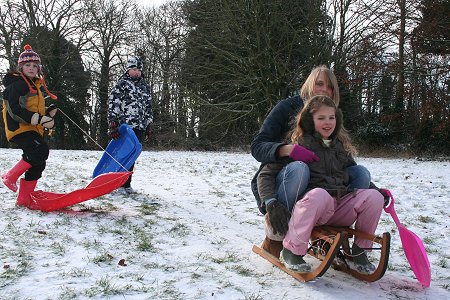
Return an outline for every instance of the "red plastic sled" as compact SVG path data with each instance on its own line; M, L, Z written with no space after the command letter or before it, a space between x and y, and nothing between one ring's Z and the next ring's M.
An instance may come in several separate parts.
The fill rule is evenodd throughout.
M112 172L102 174L96 177L84 188L68 193L63 194L50 192L46 192L41 190L34 191L31 195L31 203L29 208L35 210L39 210L48 212L56 210L79 203L107 194L120 187L124 184L132 172Z

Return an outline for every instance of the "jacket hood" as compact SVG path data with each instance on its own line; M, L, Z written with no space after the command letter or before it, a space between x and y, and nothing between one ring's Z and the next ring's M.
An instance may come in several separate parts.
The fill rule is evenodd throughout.
M8 72L4 77L2 81L3 85L6 87L19 80L23 80L19 73L13 72Z

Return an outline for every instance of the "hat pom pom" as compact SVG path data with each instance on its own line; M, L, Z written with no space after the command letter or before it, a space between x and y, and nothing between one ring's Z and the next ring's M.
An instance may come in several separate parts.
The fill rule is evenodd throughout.
M27 51L33 50L32 49L32 47L28 44L27 43L24 47L24 50Z

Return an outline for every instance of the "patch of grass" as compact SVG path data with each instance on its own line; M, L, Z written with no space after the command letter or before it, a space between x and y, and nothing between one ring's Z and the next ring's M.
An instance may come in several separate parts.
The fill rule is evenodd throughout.
M16 266L16 267L9 266L8 268L3 267L4 272L0 273L0 278L11 279L16 279L27 274L30 265L28 260L29 258L27 254L24 249L19 249L21 250L18 250L17 256L19 260Z
M114 257L110 254L105 251L90 259L90 261L96 264L102 263L110 263Z
M121 227L127 226L129 223L129 222L126 216L122 216L121 218L115 221L116 224Z
M139 210L142 214L147 215L155 215L158 210L158 206L156 205L149 205L144 203L139 206Z
M156 269L154 270L161 269L166 271L174 269L173 268L167 265L165 265L153 262L153 263L146 264L144 265L145 269Z
M229 262L238 262L239 260L238 256L237 255L233 253L227 252L225 256L220 258L214 258L211 260L215 263L221 264Z
M83 240L81 243L82 246L87 249L93 248L97 248L101 246L103 244L97 239L95 238L91 240L87 239Z
M135 281L142 282L144 279L145 274L143 273L136 273L138 274L133 274L132 277Z
M395 267L390 263L388 263L387 269L390 271L394 271L395 269Z
M379 221L380 226L381 224L384 225L390 225L392 223L390 219L384 218L386 219L381 218Z
M224 245L227 241L227 240L223 238L215 237L213 241L211 241L211 244L216 245Z
M117 288L116 290L115 286L108 277L103 277L96 281L96 283L101 290L104 295L111 294L116 294Z
M448 263L447 259L443 258L442 258L438 261L437 265L443 268L448 268Z
M36 222L33 217L28 223L27 226L31 228L33 228L39 226L40 226L40 221L38 221Z
M57 297L56 299L59 300L64 300L77 299L78 297L78 296L74 289L72 289L68 287L61 287L62 291L60 293Z
M69 227L72 225L73 221L73 219L68 217L67 215L62 215L62 218L59 218L55 220L52 224L48 224L46 225L47 229L50 229L55 228L68 226Z
M111 232L112 234L121 236L127 233L124 232L124 231L118 228L113 228L110 230L110 234Z
M190 232L188 228L185 224L180 223L176 223L169 231L169 233L173 234L175 236L184 237L182 236L187 236Z
M50 245L50 249L51 248L53 253L60 256L63 256L66 251L65 245L59 242L54 242Z
M232 270L236 272L238 274L242 276L249 277L255 277L257 276L253 269L246 268L241 265L233 265L235 266L227 267L226 268L226 269Z
M116 229L114 228L110 228L112 227L108 224L102 224L97 227L97 232L100 234L105 234L110 233L114 230Z
M432 217L428 216L421 216L423 215L419 216L418 220L423 223L434 223L435 221L436 220Z
M169 281L167 281L163 282L162 293L163 296L164 294L164 298L176 300L177 299L184 299L187 297L183 297L182 293L180 293L174 285L177 281L173 280Z
M250 295L246 295L244 299L245 300L263 300L263 297L259 295L252 294Z
M419 202L415 202L413 205L414 208L423 208L424 207L423 203Z
M102 277L95 282L95 286L92 287L88 289L84 292L85 296L92 297L99 295L104 296L118 295L123 294L127 291L129 291L132 287L132 286L128 284L123 286L120 286L113 283L109 277Z
M439 253L439 248L431 247L429 247L428 244L425 248L427 253L430 254L435 253Z
M80 277L78 278L84 277L88 277L92 275L91 273L86 270L86 268L79 268L75 267L66 272L60 272L59 275L63 277Z
M216 195L219 198L224 198L226 195L226 193L222 191L215 189L215 190L208 192L212 195Z
M150 235L145 232L141 230L140 230L136 232L135 237L137 241L137 250L142 251L153 251L155 248L152 242L152 239Z
M424 244L433 244L434 242L434 238L428 237L429 236L425 237L422 239L422 240Z
M106 214L106 213L118 210L116 206L111 203L107 202L103 202L99 205L94 205L90 204L82 203L76 205L79 211L84 212L91 212L97 214ZM100 200L104 197L100 197L96 200Z

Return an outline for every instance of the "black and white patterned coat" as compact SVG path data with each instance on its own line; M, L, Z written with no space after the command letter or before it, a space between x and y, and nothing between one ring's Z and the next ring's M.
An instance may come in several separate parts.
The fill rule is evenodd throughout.
M145 81L143 77L133 78L126 73L121 77L113 88L108 99L108 122L116 121L119 125L125 123L134 129L145 131L148 125L153 122L152 101L149 85Z

